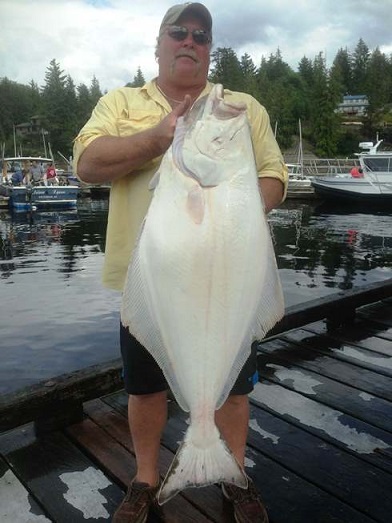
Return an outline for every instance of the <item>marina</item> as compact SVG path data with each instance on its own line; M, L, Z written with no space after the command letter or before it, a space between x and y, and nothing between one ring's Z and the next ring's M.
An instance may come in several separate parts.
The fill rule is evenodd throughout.
M392 212L330 207L317 201L294 200L271 212L269 220L286 301L286 320L259 345L259 381L251 397L251 417L246 467L264 498L272 523L389 522L390 506L391 386L392 319L391 314ZM0 288L7 312L0 320L2 336L0 379L2 402L0 406L0 513L4 522L50 522L109 521L136 467L126 419L126 396L122 390L118 342L119 294L100 287L108 200L81 198L75 209L11 213L10 209L0 210ZM165 505L163 516L150 515L148 522L233 522L232 512L223 501L218 485L202 489L186 490ZM164 474L187 426L186 416L171 399L169 421L162 440L160 468Z

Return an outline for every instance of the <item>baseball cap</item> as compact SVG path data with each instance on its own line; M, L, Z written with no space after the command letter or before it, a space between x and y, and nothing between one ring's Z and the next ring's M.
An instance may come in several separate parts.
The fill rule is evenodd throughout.
M202 19L206 30L211 33L212 27L212 18L210 13L204 5L200 3L186 2L188 3L174 5L168 10L163 18L160 28L159 32L159 36L161 36L167 26L175 25L181 16L186 13L194 14Z

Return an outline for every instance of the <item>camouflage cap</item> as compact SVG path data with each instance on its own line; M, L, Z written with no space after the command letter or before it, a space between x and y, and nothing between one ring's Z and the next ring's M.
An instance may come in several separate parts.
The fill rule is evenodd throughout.
M174 5L167 11L162 21L159 32L159 36L161 36L167 26L175 25L180 17L185 13L194 14L202 20L206 30L211 33L212 29L212 18L210 13L206 7L202 3L198 3L186 2L188 3Z

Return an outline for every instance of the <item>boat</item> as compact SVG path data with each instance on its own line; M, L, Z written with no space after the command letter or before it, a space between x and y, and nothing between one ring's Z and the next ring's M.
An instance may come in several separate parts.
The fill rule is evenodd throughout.
M8 198L8 205L15 210L20 210L22 211L56 207L57 208L75 208L77 204L77 199L80 188L75 184L61 185L46 185L44 181L37 183L26 182L26 180L22 180L18 182L13 181L12 176L17 171L27 170L32 162L37 162L37 164L42 166L54 161L50 158L35 156L17 156L11 157L3 158L2 176L2 180L0 184L0 195L5 198Z
M329 176L313 178L312 182L316 195L324 199L340 202L371 202L377 204L392 202L392 151L380 151L379 148L383 140L377 139L376 143L370 142L363 142L358 145L363 150L355 155L358 157L361 172L359 177L353 175L349 172L333 176Z
M287 198L314 198L315 192L311 182L312 178L306 174L304 170L303 155L302 136L301 121L299 121L299 142L298 146L297 159L296 163L285 163L288 170L288 181Z

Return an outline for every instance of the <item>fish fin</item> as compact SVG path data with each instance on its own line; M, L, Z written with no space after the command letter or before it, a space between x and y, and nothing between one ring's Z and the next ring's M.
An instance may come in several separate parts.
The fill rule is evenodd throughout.
M210 446L201 449L200 445L195 445L192 441L192 427L190 427L183 442L180 446L163 482L158 495L158 502L161 506L185 488L206 486L215 483L219 483L223 482L232 483L242 488L246 489L248 484L248 480L244 471L240 466L215 427L216 435Z
M139 241L134 252L133 259L129 266L124 287L120 312L122 324L129 329L129 331L148 351L153 357L161 369L178 403L183 410L187 412L190 410L187 402L181 393L181 389L177 380L166 351L164 342L156 319L152 311L154 310L149 301L150 294L147 286L142 276L140 257Z
M217 403L216 409L220 409L226 400L242 368L250 354L251 350L251 344L255 341L261 341L274 326L284 315L284 299L271 238L267 239L266 249L270 250L266 260L267 264L263 286L263 290L256 305L253 320L250 324L242 342L241 347L233 364L230 372Z
M266 335L275 325L279 321L283 318L285 311L284 297L278 270L273 246L271 237L269 237L269 256L267 256L267 266L265 282L256 313L256 325L252 337L252 341L257 340L262 340Z

